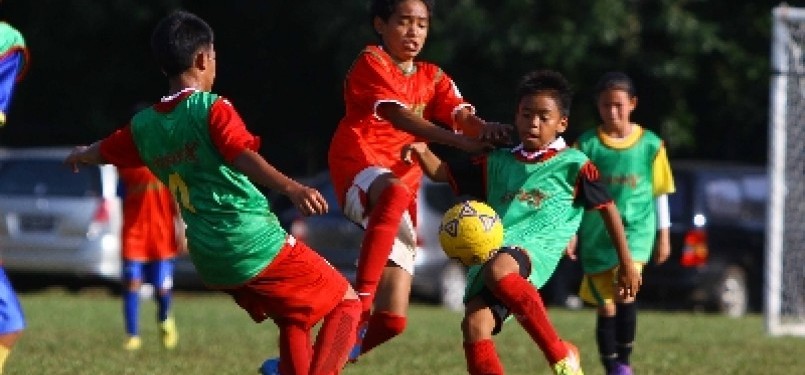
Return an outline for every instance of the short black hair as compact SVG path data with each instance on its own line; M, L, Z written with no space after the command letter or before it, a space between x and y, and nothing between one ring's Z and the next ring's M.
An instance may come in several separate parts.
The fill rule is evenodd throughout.
M596 98L605 91L611 90L613 89L626 91L630 97L635 97L637 94L636 88L631 78L625 73L617 71L613 71L603 74L597 83L594 90L595 96Z
M151 48L157 63L161 69L169 78L182 73L191 67L193 56L201 49L211 46L214 40L214 34L212 28L202 19L194 14L180 10L172 13L161 20L154 29L151 39Z
M517 88L516 95L516 102L519 103L524 97L541 93L548 93L556 99L560 107L561 113L565 116L569 116L572 100L573 91L569 83L562 74L552 70L537 70L526 74L522 78Z
M404 0L371 0L369 7L369 24L372 31L376 36L380 37L374 27L374 20L376 16L386 22L387 22L396 9L397 5ZM432 16L435 5L435 0L419 0L427 7L429 17Z

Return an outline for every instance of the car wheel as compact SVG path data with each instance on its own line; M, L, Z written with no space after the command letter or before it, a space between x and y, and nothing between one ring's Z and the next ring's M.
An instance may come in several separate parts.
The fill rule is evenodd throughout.
M466 286L466 270L464 266L454 261L448 261L445 265L441 273L440 282L440 303L445 307L454 311L463 311L464 307L463 299Z
M716 288L716 294L715 294L718 312L730 317L740 317L745 315L748 309L749 298L745 272L741 267L735 266L728 266L722 275Z

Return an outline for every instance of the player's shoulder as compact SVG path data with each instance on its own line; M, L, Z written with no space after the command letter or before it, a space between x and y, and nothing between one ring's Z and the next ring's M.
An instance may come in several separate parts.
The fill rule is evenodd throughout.
M642 132L641 135L644 139L652 141L660 141L661 139L659 135L653 131L639 124L635 124L636 127Z
M579 163L585 163L590 160L588 156L582 151L576 148L572 147L567 147L559 152L558 155L568 160Z
M575 143L576 144L583 144L596 140L598 135L598 129L599 128L595 127L594 128L588 129L581 133L577 139Z

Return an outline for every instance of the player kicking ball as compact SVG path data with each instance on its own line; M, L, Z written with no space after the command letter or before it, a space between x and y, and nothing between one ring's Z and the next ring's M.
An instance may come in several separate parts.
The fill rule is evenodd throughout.
M505 232L502 248L483 264L471 266L468 272L468 284L465 294L465 315L461 325L467 369L470 374L504 374L504 369L491 338L502 330L504 321L513 315L540 349L555 374L572 375L583 374L578 351L574 345L560 338L549 319L538 289L547 282L575 234L585 209L596 209L602 214L622 265L618 280L622 293L632 296L636 294L641 282L640 275L633 266L617 208L598 180L597 169L582 152L567 146L560 134L566 130L571 102L570 86L561 74L551 71L537 71L525 75L517 89L515 125L521 143L512 149L498 149L478 157L443 162L423 143L412 143L405 151L402 158L411 163L415 158L426 175L434 181L449 182L456 193L486 202L500 215Z

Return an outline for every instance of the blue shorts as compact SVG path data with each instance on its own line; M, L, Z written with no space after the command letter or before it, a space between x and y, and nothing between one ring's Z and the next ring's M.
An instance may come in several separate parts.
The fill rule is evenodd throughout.
M26 326L22 309L18 299L5 272L4 268L0 267L0 335L7 334L23 330Z
M159 289L163 290L172 289L173 283L173 278L175 259L167 259L163 260L146 262L125 260L123 266L123 281L127 283L132 280L136 280L153 285L155 289Z

